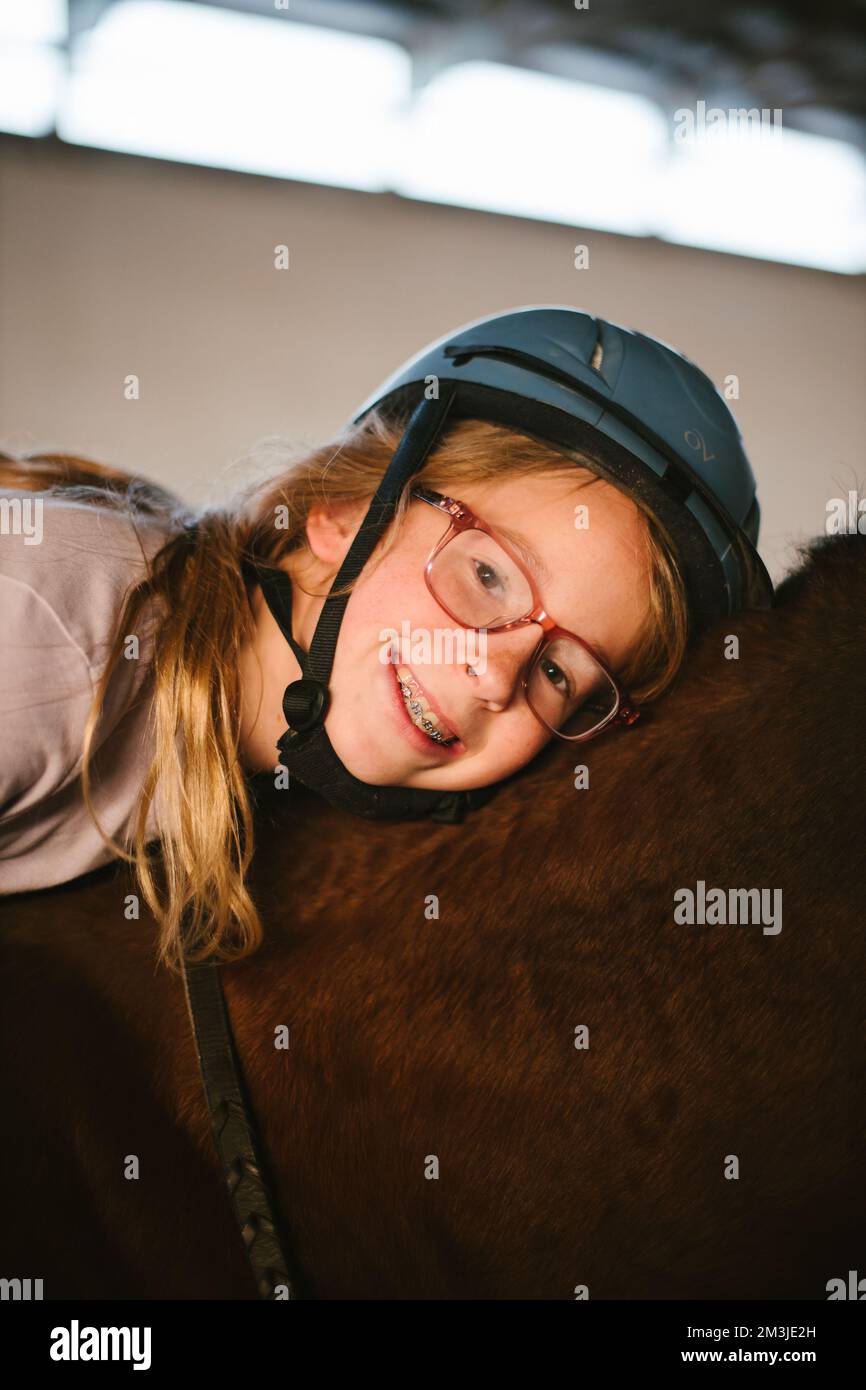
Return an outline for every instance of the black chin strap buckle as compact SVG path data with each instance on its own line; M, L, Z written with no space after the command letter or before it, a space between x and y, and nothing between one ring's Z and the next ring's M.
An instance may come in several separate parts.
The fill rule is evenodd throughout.
M312 678L303 678L293 682L286 688L282 703L283 712L290 731L296 734L303 734L313 729L323 722L329 705L329 690L319 681Z

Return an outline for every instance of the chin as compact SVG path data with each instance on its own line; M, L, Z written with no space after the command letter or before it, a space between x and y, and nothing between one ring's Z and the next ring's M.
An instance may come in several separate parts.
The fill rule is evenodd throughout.
M364 747L364 734L357 731L345 734L341 731L333 732L328 728L328 736L334 749L341 761L350 773L359 780L370 785L397 785L393 780L393 773L383 766L383 760L377 750L372 746Z

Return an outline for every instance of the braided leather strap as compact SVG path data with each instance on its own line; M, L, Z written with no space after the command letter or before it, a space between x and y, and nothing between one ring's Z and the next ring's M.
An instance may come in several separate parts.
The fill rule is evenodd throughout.
M182 959L186 999L215 1140L246 1252L262 1299L274 1299L278 1287L286 1290L288 1298L300 1298L300 1279L293 1274L280 1233L273 1200L258 1152L254 1123L244 1092L217 961L195 963Z

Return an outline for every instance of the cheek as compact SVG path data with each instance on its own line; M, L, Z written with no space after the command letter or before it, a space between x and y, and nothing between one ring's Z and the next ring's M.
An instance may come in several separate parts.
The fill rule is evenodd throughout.
M411 632L426 631L431 633L438 627L454 625L432 597L416 562L412 567L405 564L384 565L366 582L356 590L347 606L343 626L346 630L347 644L356 655L375 648L377 652L385 643L380 634L387 629L401 635L405 623Z
M533 759L550 740L550 736L540 725L529 711L521 714L519 724L508 731L503 725L495 741L497 745L497 756L501 759L504 771L501 775L505 775L524 766Z
M371 685L377 682L379 670L388 664L379 657L389 644L388 632L395 633L398 639L403 635L402 623L407 622L412 632L447 620L430 595L416 564L412 570L403 565L384 565L351 594L340 628L333 674L333 693L344 718L365 722Z

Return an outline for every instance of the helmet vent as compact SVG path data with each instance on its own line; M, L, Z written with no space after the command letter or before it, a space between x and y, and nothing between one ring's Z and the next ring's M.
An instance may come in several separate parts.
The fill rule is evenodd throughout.
M603 346L600 337L595 345L589 365L592 370L596 371L600 371L604 352Z

